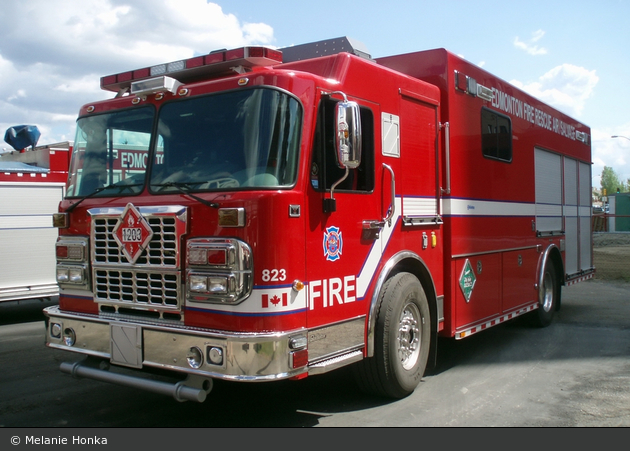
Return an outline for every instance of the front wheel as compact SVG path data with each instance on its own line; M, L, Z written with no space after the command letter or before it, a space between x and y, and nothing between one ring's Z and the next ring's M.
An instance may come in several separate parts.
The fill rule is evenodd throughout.
M422 286L416 277L409 273L399 273L385 282L380 295L375 330L375 357L366 359L357 365L355 374L362 389L380 395L396 398L403 398L414 391L424 374L427 364L431 334L429 305Z

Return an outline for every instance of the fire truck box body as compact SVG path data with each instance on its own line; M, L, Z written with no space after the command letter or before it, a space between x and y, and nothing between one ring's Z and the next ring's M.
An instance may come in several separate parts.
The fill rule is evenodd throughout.
M0 155L0 195L3 199L0 203L0 247L2 254L0 261L0 301L19 301L54 297L58 295L59 290L55 274L56 261L55 252L55 244L58 234L57 229L53 227L52 218L64 196L71 143L65 142L44 146L38 146L31 150L6 152Z
M257 47L214 53L158 68L169 77L152 77L152 67L102 78L102 88L121 93L113 99L82 107L66 199L60 203L57 276L60 286L60 306L47 309L47 345L139 370L166 369L189 377L187 381L169 385L104 369L91 362L61 364L66 373L168 393L179 399L204 400L214 378L244 381L267 381L318 374L356 362L359 383L371 390L397 398L411 393L436 355L437 336L461 338L525 313L546 326L560 303L560 286L593 275L590 239L590 129L443 49L371 60L362 52L326 41L309 47L313 56L289 47L281 63L281 52Z
M567 284L591 278L593 273L591 219L591 162L590 129L481 69L444 50L432 50L413 54L381 58L379 63L439 86L441 90L442 121L450 124L450 152L443 164L450 168L449 194L443 197L445 245L446 258L444 269L446 279L445 294L451 301L447 305L451 334L461 337L497 321L497 315L532 308L533 293L540 285L541 266L547 260L549 251L561 253L553 260L557 266L556 271ZM460 286L460 276L468 259L475 271L488 277L476 277L474 294L486 299L475 305L473 298L467 300Z

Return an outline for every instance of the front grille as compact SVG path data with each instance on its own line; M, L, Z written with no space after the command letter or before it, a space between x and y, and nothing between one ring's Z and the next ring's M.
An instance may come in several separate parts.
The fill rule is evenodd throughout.
M146 250L144 250L136 262L136 266L178 267L178 249L177 218L166 216L146 217L153 232L153 236ZM113 231L118 221L119 217L105 217L101 218L94 218L93 223L94 232L93 259L93 264L128 264L129 262L114 239Z
M127 259L114 238L114 230L125 208L107 208L90 210L92 224L91 239L92 286L95 300L99 305L102 313L131 314L136 313L159 312L160 317L167 314L181 317L182 298L180 244L182 237L186 232L187 213L185 208L180 206L169 206L165 207L139 207L139 211L149 224L153 232L152 239L133 265Z
M94 293L97 302L117 304L121 303L126 304L130 303L138 306L173 309L179 308L179 299L180 285L178 272L162 273L128 270L95 269Z

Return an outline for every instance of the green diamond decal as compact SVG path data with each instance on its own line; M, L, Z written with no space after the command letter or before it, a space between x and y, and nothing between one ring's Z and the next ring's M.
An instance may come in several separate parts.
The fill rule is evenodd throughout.
M467 303L469 301L476 281L476 277L474 273L473 269L468 259L467 259L464 265L459 281L460 287L465 298Z

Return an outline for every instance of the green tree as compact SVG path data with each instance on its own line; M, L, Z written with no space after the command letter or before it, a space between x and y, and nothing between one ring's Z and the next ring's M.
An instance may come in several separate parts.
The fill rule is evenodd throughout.
M618 175L612 167L604 166L601 175L601 181L602 195L605 188L607 195L617 193L618 189L621 192L626 192L628 189L628 185L620 180Z

